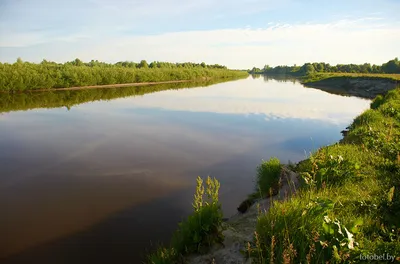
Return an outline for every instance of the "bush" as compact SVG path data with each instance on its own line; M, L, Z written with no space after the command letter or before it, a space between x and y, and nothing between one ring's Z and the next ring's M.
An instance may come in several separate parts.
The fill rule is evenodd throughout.
M384 102L383 100L383 96L381 95L379 95L371 102L370 107L372 109L376 109Z
M357 146L349 145L334 145L332 146L328 146L318 151L309 158L310 162L307 168L303 166L300 174L307 186L320 188L323 186L332 185L339 186L349 181L356 181L362 176L361 165L366 160L366 155L359 155L359 149Z

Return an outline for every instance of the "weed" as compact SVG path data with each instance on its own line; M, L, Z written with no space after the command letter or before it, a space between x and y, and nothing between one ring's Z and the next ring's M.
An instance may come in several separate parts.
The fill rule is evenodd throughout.
M184 256L191 253L201 253L206 251L215 243L222 243L224 238L222 232L222 218L223 216L221 206L218 197L220 183L214 178L207 177L206 182L206 188L204 188L204 180L198 176L193 205L194 211L187 219L178 224L178 229L173 235L170 248L160 248L155 253L148 255L148 263L153 264L175 263ZM207 197L203 197L205 193Z

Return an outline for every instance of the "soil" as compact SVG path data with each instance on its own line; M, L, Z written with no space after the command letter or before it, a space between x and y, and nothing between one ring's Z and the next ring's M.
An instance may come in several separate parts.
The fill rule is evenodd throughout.
M385 79L373 79L366 77L348 78L350 77L333 77L314 82L304 83L305 86L320 89L328 92L345 95L355 96L370 99L376 98L375 97L380 94L384 94L400 85L397 81Z

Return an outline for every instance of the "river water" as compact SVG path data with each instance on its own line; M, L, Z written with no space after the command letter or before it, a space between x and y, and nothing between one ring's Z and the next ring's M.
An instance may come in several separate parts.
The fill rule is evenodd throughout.
M226 217L236 214L236 207L253 190L256 167L260 162L274 156L284 163L301 161L311 151L341 139L340 131L350 124L354 118L369 107L370 100L331 94L316 89L306 88L294 79L254 76L246 79L221 83L205 87L159 91L155 93L83 103L67 107L41 108L40 103L28 111L11 111L0 114L0 263L140 263L141 256L150 248L160 242L168 241L178 222L190 213L196 177L214 176L221 182L220 197ZM43 107L50 103L43 100Z

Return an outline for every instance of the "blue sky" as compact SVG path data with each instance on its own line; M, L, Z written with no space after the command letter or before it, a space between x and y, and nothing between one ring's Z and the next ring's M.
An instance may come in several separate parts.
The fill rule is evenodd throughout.
M62 62L72 60L77 57L85 61L93 59L110 62L128 60L190 61L223 64L233 68L250 68L254 66L290 64L300 64L311 61L324 61L332 64L341 63L361 63L368 62L380 64L400 55L400 19L397 14L400 10L400 0L363 1L357 0L319 1L279 0L218 0L188 1L174 0L80 0L63 1L47 0L0 0L0 62L14 62L18 56L27 61L39 62L44 59Z

